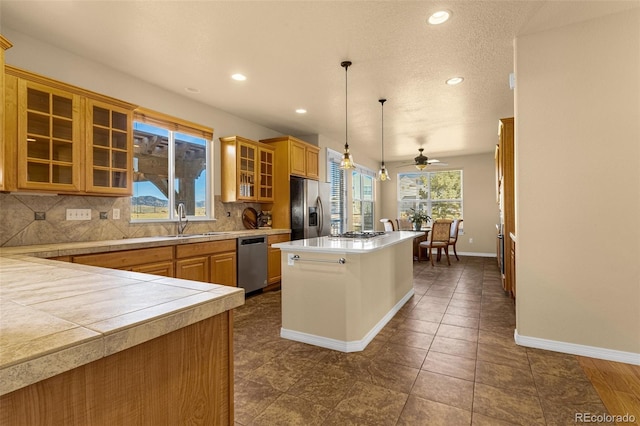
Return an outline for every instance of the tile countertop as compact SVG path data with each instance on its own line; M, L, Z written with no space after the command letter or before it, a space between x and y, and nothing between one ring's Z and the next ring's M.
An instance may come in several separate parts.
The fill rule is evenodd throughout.
M290 230L257 230L253 231L237 231L209 236L170 238L153 237L122 240L4 248L0 250L0 395L2 395L166 334L242 305L244 301L244 290L240 288L49 260L41 257L49 257L228 239L240 236L285 233Z
M51 244L8 247L0 247L0 256L15 255L26 255L44 258L51 258L61 256L77 255L134 249L186 244L197 242L216 241L254 235L269 235L290 233L290 229L254 229L256 230L224 231L212 235L198 234L181 237L159 236L97 241Z
M330 237L321 237L273 244L273 248L278 248L282 251L289 252L297 251L302 252L329 253L350 253L359 254L366 253L382 249L409 239L413 239L425 234L424 232L404 231L393 231L373 238L365 239L350 238Z

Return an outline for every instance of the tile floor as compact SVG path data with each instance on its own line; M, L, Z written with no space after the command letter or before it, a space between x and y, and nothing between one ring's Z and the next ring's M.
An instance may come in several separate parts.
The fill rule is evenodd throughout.
M459 262L454 259L451 267L439 263L434 269L428 262L414 263L414 296L362 352L346 354L280 338L280 291L264 293L247 299L246 304L235 312L235 425L408 425L574 425L574 413L608 414L607 410L574 356L521 347L514 344L515 311L512 300L502 292L495 258L462 257Z

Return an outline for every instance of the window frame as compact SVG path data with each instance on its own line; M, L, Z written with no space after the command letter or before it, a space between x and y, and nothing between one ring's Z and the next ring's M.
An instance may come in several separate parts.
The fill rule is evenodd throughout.
M213 129L208 127L143 108L139 108L134 111L133 124L133 132L136 133L136 122L162 129L168 133L168 170L167 186L168 218L146 219L135 218L131 214L130 223L173 223L178 221L176 206L178 202L176 198L176 178L175 174L176 166L176 139L180 140L179 135L204 139L205 155L205 171L206 175L204 192L205 216L187 215L187 219L191 221L210 221L215 220L215 214L214 207L215 203L213 191L214 187L215 163L215 157L213 135ZM135 195L133 191L130 204L132 211L134 207L132 202ZM137 158L134 151L133 155L134 163ZM131 188L135 192L135 181Z
M464 215L464 174L463 169L459 169L441 170L435 170L398 173L397 178L397 218L407 218L407 214L403 214L402 204L407 204L412 202L412 200L405 200L401 199L401 191L402 177L406 175L419 176L426 176L427 180L427 192L428 196L425 198L417 198L414 200L412 208L418 209L420 205L426 203L427 214L434 220L439 218L434 217L433 212L433 203L443 202L460 203L460 213L458 219L462 219ZM451 172L459 172L460 176L460 198L442 199L432 199L431 182L431 176L440 173L449 173Z

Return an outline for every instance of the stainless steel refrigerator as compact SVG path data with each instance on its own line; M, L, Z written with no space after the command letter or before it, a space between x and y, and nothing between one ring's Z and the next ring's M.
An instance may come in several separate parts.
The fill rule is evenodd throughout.
M295 240L326 236L330 234L330 184L323 182L295 177L291 177L290 184L291 214L291 240Z

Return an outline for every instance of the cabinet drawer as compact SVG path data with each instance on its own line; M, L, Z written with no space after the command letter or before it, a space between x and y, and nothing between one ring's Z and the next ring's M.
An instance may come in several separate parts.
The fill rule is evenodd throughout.
M274 235L269 235L267 239L268 245L270 245L282 242L290 241L290 235L288 234L276 234Z
M230 239L226 240L208 242L184 244L176 247L176 257L177 259L189 257L198 256L223 252L236 251L236 239Z
M166 261L172 261L173 257L173 246L154 248L103 253L75 256L73 258L73 262L82 264L110 268L119 269L137 265L141 265L161 262Z

